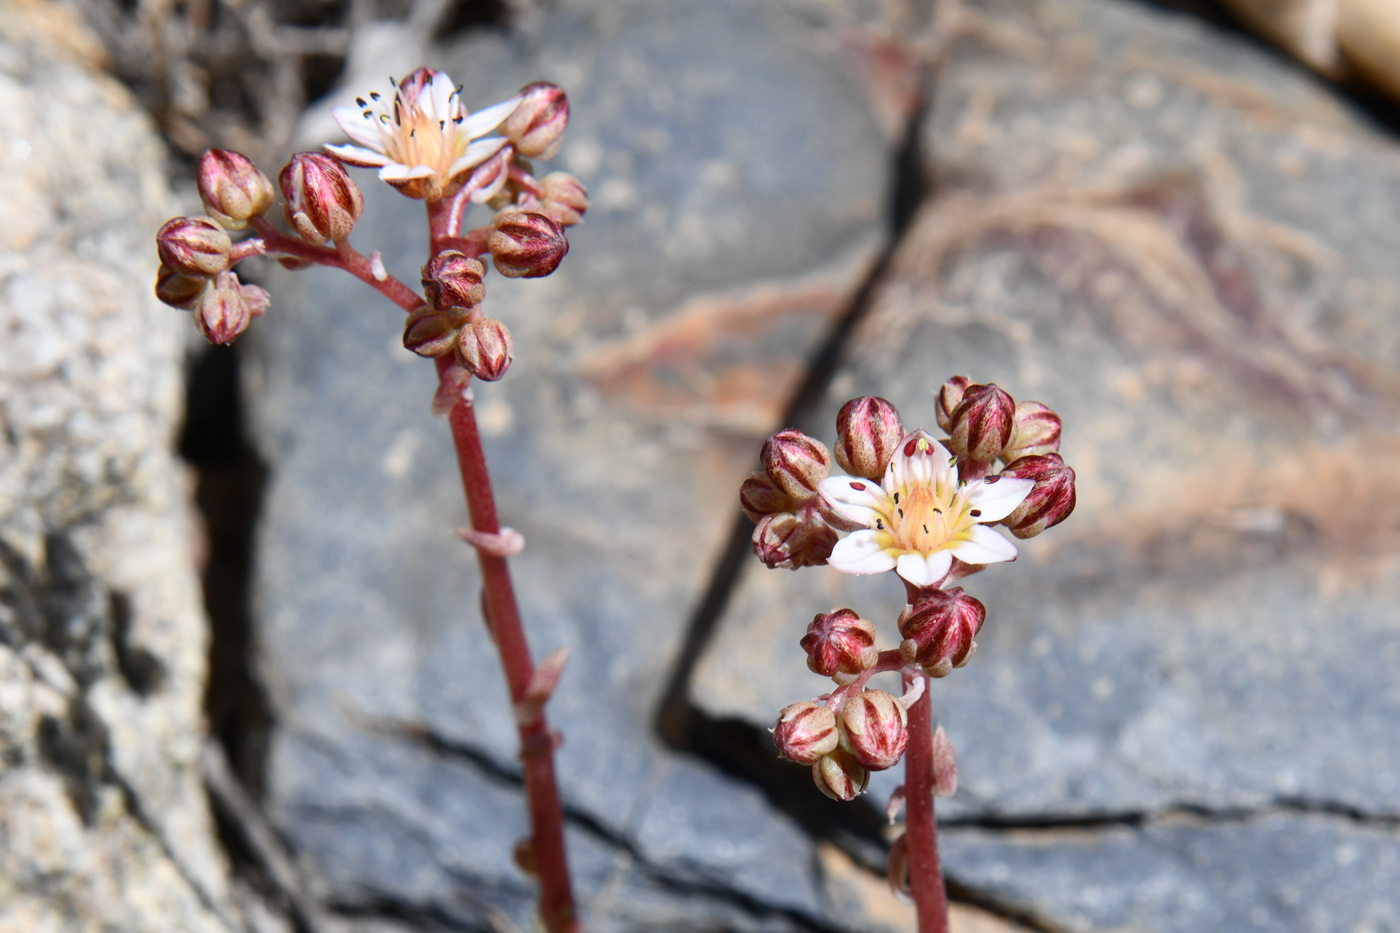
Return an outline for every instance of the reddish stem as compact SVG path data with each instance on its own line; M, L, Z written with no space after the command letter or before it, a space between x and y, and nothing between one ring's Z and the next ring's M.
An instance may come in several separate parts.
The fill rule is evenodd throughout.
M333 247L315 246L277 230L264 218L258 217L249 221L261 238L262 244L261 252L284 255L344 270L379 291L406 311L412 311L424 303L421 297L401 281L385 272L383 279L378 277L373 263L344 241Z
M948 901L937 848L937 834L933 792L934 782L932 741L933 731L930 691L926 689L908 711L909 742L906 752L906 793L907 821L906 840L912 891L917 910L919 933L948 933Z
M542 713L527 725L518 726L532 834L533 853L541 885L541 915L548 933L578 933L583 929L575 917L564 836L564 824L553 763L553 750L557 740ZM535 671L505 558L476 549L483 580L483 608L487 626L498 649L513 702L521 703ZM481 533L500 534L500 527L489 473L470 397L461 397L450 411L449 419L472 527ZM437 358L440 381L445 381L452 357ZM437 223L433 223L434 242L439 240ZM443 216L430 210L431 222Z

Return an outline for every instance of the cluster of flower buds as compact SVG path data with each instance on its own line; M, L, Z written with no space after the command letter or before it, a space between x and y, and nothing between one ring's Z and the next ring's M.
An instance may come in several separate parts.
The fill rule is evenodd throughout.
M983 603L948 582L1017 556L1017 546L990 526L1002 526L1019 538L1029 538L1065 519L1075 506L1075 474L1059 455L1060 418L1038 401L1018 404L1000 387L956 376L939 390L936 405L938 426L949 435L942 441L920 430L907 432L896 408L884 398L862 397L847 402L838 413L834 458L846 475L831 475L832 456L820 441L789 428L767 439L761 453L762 468L741 485L740 504L757 526L753 538L755 552L768 566L791 568L824 563L849 574L898 572L909 599L898 619L898 649L879 651L874 624L847 607L816 615L800 642L812 672L834 679L839 688L828 696L787 706L772 731L781 755L812 768L814 782L828 796L846 801L863 792L871 772L890 768L903 757L909 742L907 708L922 696L926 677L941 678L968 663L987 614ZM951 794L956 785L956 761L946 735L940 729L933 739L935 793ZM908 689L902 698L867 686L871 675L900 671Z

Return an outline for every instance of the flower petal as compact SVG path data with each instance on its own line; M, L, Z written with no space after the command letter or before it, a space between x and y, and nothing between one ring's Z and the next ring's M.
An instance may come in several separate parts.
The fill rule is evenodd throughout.
M459 131L464 132L472 139L483 136L497 127L516 109L520 101L520 96L516 95L510 99L475 112L469 115L459 126Z
M382 133L379 122L372 114L369 118L364 116L365 110L349 107L338 107L331 110L332 117L339 126L352 140L360 145L382 153L384 148Z
M977 520L982 523L996 522L1010 514L1026 497L1034 486L1034 480L1016 477L1002 477L991 483L984 480L975 481L965 486L967 498L973 508L982 512Z
M398 163L391 163L380 169L379 176L382 180L388 181L405 180L417 178L424 178L433 176L435 172L431 167L423 165L409 166Z
M1015 560L1018 554L1016 546L1005 537L988 527L978 525L971 528L969 540L960 542L949 549L952 555L969 564L984 564Z
M837 542L828 560L829 565L842 572L854 574L871 574L887 571L895 567L895 560L880 544L874 531L865 530L855 532Z
M448 173L449 178L455 177L462 172L485 162L495 155L508 141L501 137L491 137L471 142L466 148L463 154L452 163Z
M354 166L363 167L380 167L386 165L390 162L388 157L376 152L356 146L344 145L327 145L323 148L341 161Z
M904 579L915 586L925 587L937 584L947 575L952 566L953 554L946 550L938 550L926 555L916 552L907 552L899 556L896 563L897 574Z
M842 475L828 477L820 481L817 492L830 509L841 517L865 527L873 527L878 517L888 514L890 502L883 489L873 481L862 478Z

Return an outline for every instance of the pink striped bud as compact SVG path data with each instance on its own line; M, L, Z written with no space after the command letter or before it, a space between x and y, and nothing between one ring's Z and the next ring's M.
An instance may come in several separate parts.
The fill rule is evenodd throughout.
M824 795L839 801L850 801L864 792L869 782L869 772L856 760L854 756L841 747L837 748L813 765L812 773L815 784Z
M168 305L183 310L193 310L199 303L206 289L212 287L207 276L192 276L176 270L163 263L158 271L155 293L159 300Z
M795 429L783 429L765 440L761 453L761 461L765 471L776 488L799 500L806 500L816 495L818 484L830 474L831 457L826 447L819 441Z
M1015 427L1011 440L999 455L1003 462L1009 464L1023 457L1047 454L1058 451L1061 431L1061 419L1056 413L1042 403L1030 401L1017 403L1014 416Z
M236 275L230 272L223 272L216 277L212 287L206 289L195 312L195 321L199 330L212 344L229 344L247 328L253 316Z
M166 222L159 230L156 236L157 250L162 262L177 272L193 276L212 276L225 270L228 266L232 243L226 231L209 217L177 217Z
M275 202L275 190L271 182L247 157L238 152L210 148L204 152L198 164L197 181L200 196L207 213L226 230L240 230L246 228L250 219L264 214Z
M995 459L1010 441L1015 425L1015 403L1011 396L994 384L968 386L952 416L949 447L956 456L984 463Z
M543 189L540 201L542 211L563 226L575 225L581 221L589 205L589 201L587 191L577 178L567 173L554 172L539 180Z
M459 362L476 377L485 381L496 381L503 377L513 360L513 338L503 322L479 315L459 330L456 351Z
M976 647L974 639L985 621L985 608L981 602L965 593L960 586L947 590L928 591L916 603L905 608L898 619L899 632L906 639L912 640L919 646L915 658L929 676L937 678L947 676L953 668L965 665Z
M834 451L837 463L848 473L877 481L882 480L886 469L905 433L899 414L891 403L880 397L861 397L848 401L837 415L837 440Z
M940 429L946 432L951 432L952 419L954 413L961 401L965 390L974 383L968 376L954 376L942 386L937 396L936 405L936 419Z
M427 304L420 306L407 316L403 337L403 344L405 348L421 356L433 358L452 352L456 347L459 329L465 322L465 318Z
M484 299L485 291L484 281L485 267L480 261L456 250L445 250L432 258L422 269L421 282L426 296L431 304L437 307L458 307L467 308L477 305Z
M785 493L775 487L764 471L758 471L745 480L740 489L740 504L747 517L756 524L765 516L780 512L791 512L797 508L797 504Z
M808 656L808 666L814 672L824 676L832 676L838 673L858 674L872 667L878 659L878 650L875 646L876 634L873 623L859 616L851 609L843 608L815 616L800 644Z
M561 144L569 116L569 105L566 93L559 86L546 82L534 82L520 91L521 102L500 126L500 133L509 139L519 153L528 158L550 159L556 154Z
M842 743L867 770L874 771L886 770L899 762L908 744L907 713L894 696L883 690L867 689L848 700L841 710L840 720Z
M1044 455L1021 457L1000 474L1034 480L1035 484L1021 505L1001 522L1018 538L1030 538L1059 523L1071 514L1076 504L1075 473L1056 452Z
M288 223L302 239L315 245L323 245L327 240L340 241L348 237L363 209L363 197L340 163L330 156L312 152L303 152L295 154L279 175L279 185L285 198L284 215Z
M772 731L775 744L783 756L797 763L807 765L815 764L824 756L835 750L840 740L833 711L810 701L802 701L790 705L782 710Z
M754 552L768 567L776 569L797 569L801 567L825 565L837 540L837 533L821 518L820 511L811 503L801 507L797 513L781 512L765 516L759 521L752 535Z
M561 225L544 214L536 212L504 211L495 217L494 228L487 242L496 269L505 277L541 277L553 273L569 250L568 242Z

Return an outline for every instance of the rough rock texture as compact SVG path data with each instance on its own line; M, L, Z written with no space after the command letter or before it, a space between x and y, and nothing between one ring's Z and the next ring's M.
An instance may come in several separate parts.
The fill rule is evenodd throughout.
M995 566L966 584L989 608L972 664L934 686L935 707L959 751L960 792L944 806L948 874L966 893L1053 929L1185 931L1392 929L1400 912L1394 869L1400 857L1396 666L1400 651L1396 473L1386 465L1398 446L1400 269L1393 260L1400 203L1400 155L1394 141L1350 113L1309 79L1192 21L1134 6L1078 0L970 4L934 95L924 146L938 195L917 218L811 429L829 437L836 407L854 393L888 396L914 425L934 426L931 395L944 377L961 372L1051 405L1065 417L1064 456L1079 470L1079 509L1065 525L1024 544L1017 564ZM856 579L830 571L768 572L752 563L693 683L693 697L709 713L765 725L782 705L823 691L823 681L805 671L797 639L815 612L850 604L892 632L902 593L894 578Z
M513 568L536 655L567 644L572 654L550 716L567 737L560 756L581 905L593 930L794 930L837 923L824 895L813 842L756 789L662 746L652 725L680 640L726 534L734 489L829 323L855 285L879 235L888 170L884 142L861 93L831 57L803 47L801 24L771 21L759 3L656 2L569 5L524 33L481 35L430 60L464 84L471 107L499 100L536 77L561 81L571 94L574 117L558 166L586 178L596 201L560 272L546 280L511 282L489 275L487 306L513 329L518 356L507 380L475 390L504 516L529 542ZM433 368L399 347L402 315L349 277L315 271L272 278L273 311L253 329L252 406L272 478L257 552L261 663L278 720L268 768L268 803L281 829L344 913L477 928L499 911L528 929L533 892L510 858L526 827L518 789L515 734L497 661L479 618L474 558L451 532L466 519L446 425L430 416ZM422 208L361 173L368 207L353 239L415 285L426 246Z
M156 267L150 236L170 205L159 140L122 87L95 72L81 28L56 7L9 2L0 15L0 324L0 771L0 930L224 931L226 881L197 771L206 637L192 557L184 488L169 450L179 404L181 336L189 323L154 301L150 291Z

